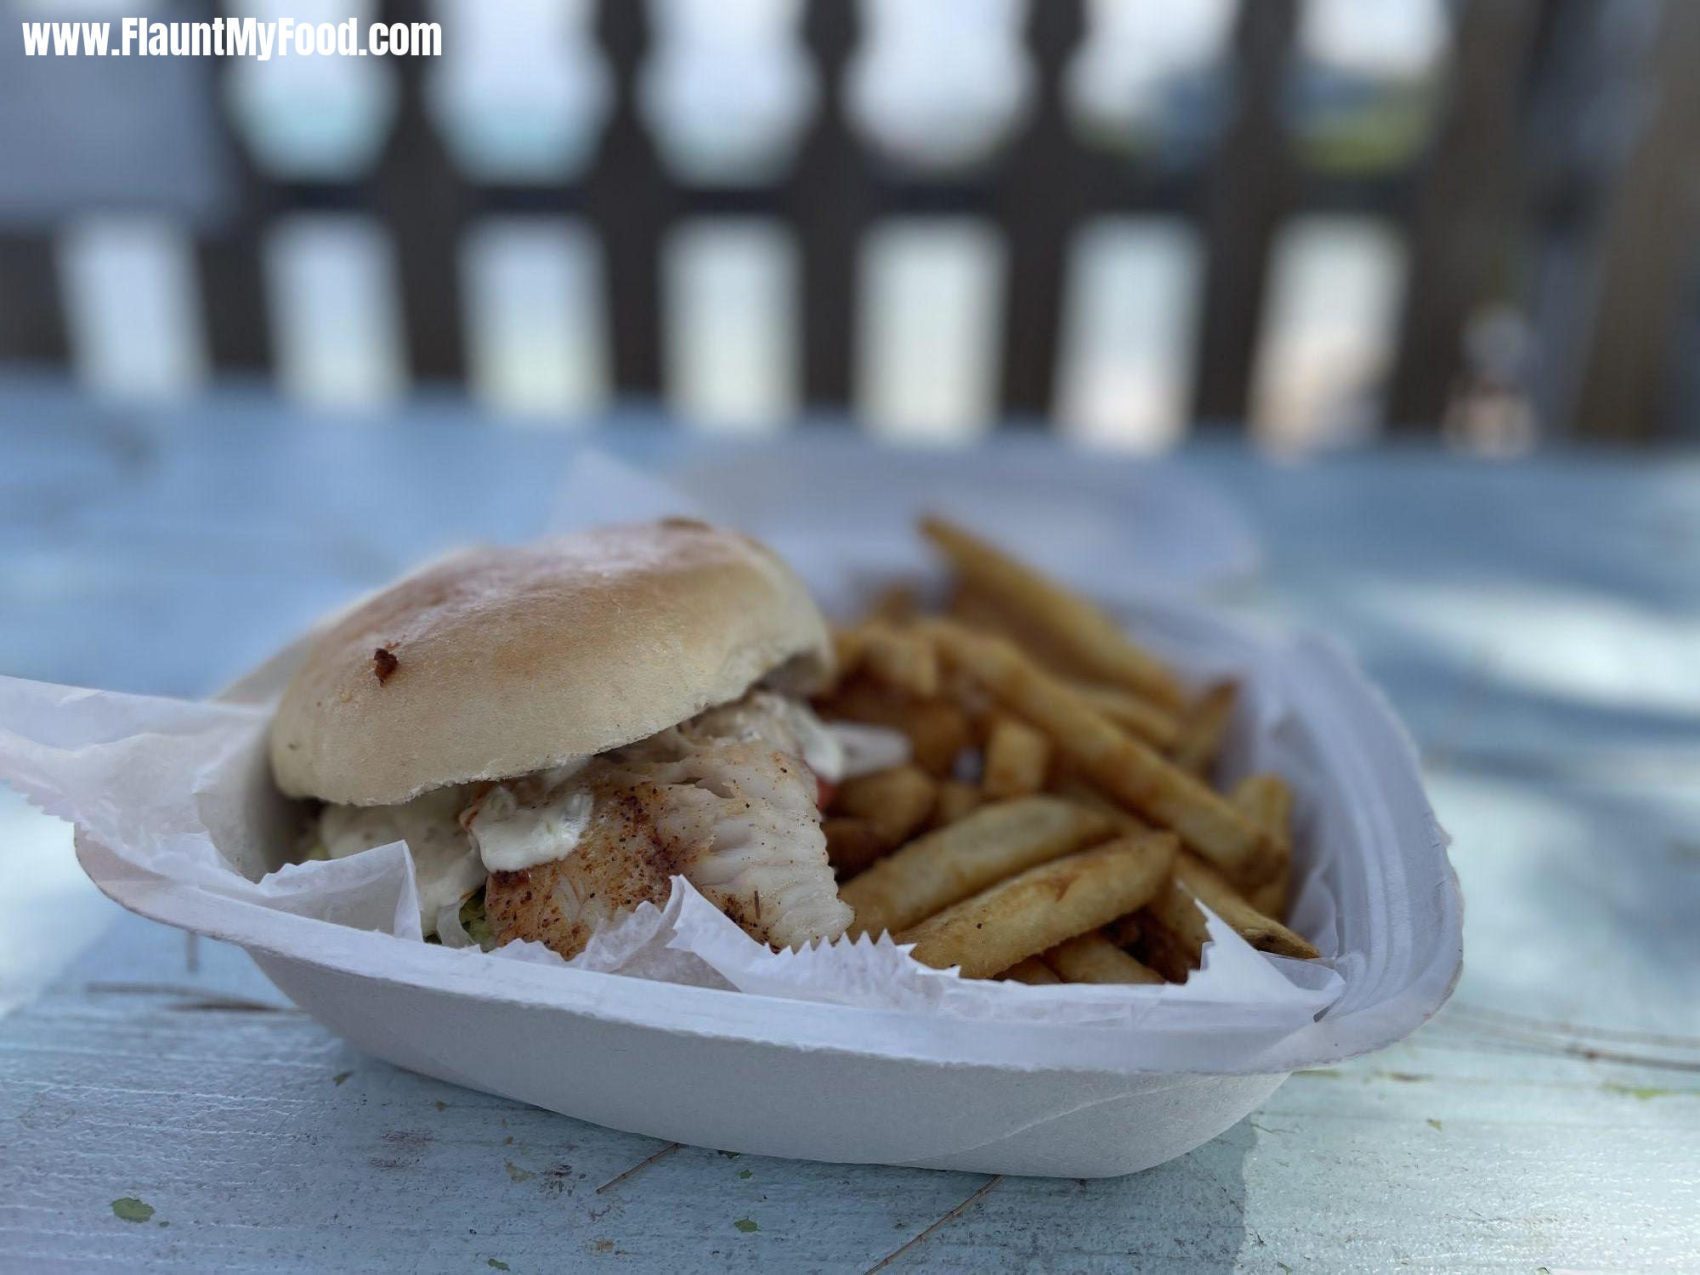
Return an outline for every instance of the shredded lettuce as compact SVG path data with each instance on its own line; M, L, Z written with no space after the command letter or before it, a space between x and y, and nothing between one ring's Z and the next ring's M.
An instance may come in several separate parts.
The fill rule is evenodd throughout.
M490 951L497 945L485 914L485 890L481 887L460 906L459 919L462 927L471 939L484 951Z
M486 952L497 946L484 913L484 889L481 887L461 903L447 905L438 912L434 936L427 936L448 947L455 948L477 947Z
M476 946L486 952L498 946L484 913L484 887L480 886L475 892L458 904L448 904L438 912L436 931L425 936L425 941L452 947ZM297 862L329 861L331 856L322 841L313 839L300 850Z

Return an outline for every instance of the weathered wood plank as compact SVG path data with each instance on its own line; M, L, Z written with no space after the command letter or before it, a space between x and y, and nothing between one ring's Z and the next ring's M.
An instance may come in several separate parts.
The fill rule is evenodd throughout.
M751 1260L774 1270L870 1263L953 1205L973 1176L800 1165L687 1148L655 1160L664 1143L598 1128L412 1075L360 1056L279 999L231 948L203 942L199 973L186 968L182 936L126 916L63 993L6 1022L0 1040L0 1138L9 1150L0 1167L0 1260L121 1261L243 1269L305 1262L461 1271L497 1259L517 1269L547 1269L592 1256L626 1256L643 1266L736 1269ZM117 1220L111 1200L141 1198L156 1211L147 1226Z
M64 365L69 356L69 342L60 292L52 237L48 234L32 235L0 234L0 361L20 361Z
M1088 1183L803 1164L681 1148L604 1130L410 1075L361 1057L293 1011L235 1009L232 1004L276 1002L238 954L203 943L199 974L185 968L180 936L127 917L77 974L84 981L121 961L130 979L72 986L0 1028L0 1124L9 1153L0 1163L0 1253L10 1262L65 1260L247 1269L301 1263L467 1269L494 1259L520 1270L621 1255L641 1269L867 1269L895 1253L894 1270L1030 1265L1059 1270L1121 1269L1132 1260L1248 1267L1547 1264L1685 1266L1700 1256L1692 1221L1700 1199L1689 1148L1700 1129L1700 1082L1667 1068L1601 1063L1547 1050L1514 1053L1475 1016L1450 1011L1408 1044L1365 1060L1297 1076L1249 1121L1191 1155L1134 1178ZM140 1198L155 1212L145 1225L116 1219L112 1200ZM1389 1191L1397 1191L1397 1225L1387 1218Z
M1061 94L1062 76L1086 29L1080 0L1054 0L1032 8L1028 46L1038 82L1032 118L1002 162L997 195L999 218L1008 245L1008 287L1001 349L1003 410L1040 418L1052 409L1070 235L1079 227L1081 208L1080 141L1066 113Z
M277 201L276 186L261 174L233 125L229 110L211 109L216 144L223 152L220 163L229 174L233 197L223 220L196 239L196 252L203 330L214 375L236 373L251 376L271 369L273 355L262 254L262 230ZM206 80L217 103L228 102L233 58L224 58L213 65Z
M801 255L804 399L811 404L843 405L851 402L861 237L872 211L872 194L862 151L851 133L842 104L842 78L858 34L857 16L851 0L815 0L806 7L803 34L821 86L821 101L787 187L791 216L800 237Z
M1574 434L1625 443L1648 443L1665 431L1678 315L1696 264L1694 245L1700 226L1700 188L1693 179L1693 157L1700 152L1700 77L1693 72L1700 59L1700 5L1667 2L1650 61L1652 112L1611 190L1594 268L1596 298L1579 353L1582 371L1563 428Z
M585 206L599 236L605 264L605 302L611 339L614 385L617 393L657 399L662 387L660 241L668 222L672 188L637 111L635 99L638 74L650 37L646 5L604 0L599 9L598 32L616 90L614 108L604 133L598 160L582 182Z
M1541 10L1535 0L1474 0L1462 8L1456 27L1449 102L1425 163L1411 218L1409 282L1385 421L1391 429L1437 430L1462 369L1465 324L1480 305L1504 296L1511 283L1508 255L1512 252L1523 186L1520 169L1521 109Z
M396 125L369 184L373 202L393 241L409 365L415 380L452 381L459 387L467 375L460 281L460 236L474 203L473 191L458 173L427 112L424 96L425 75L433 60L418 56L390 60L388 64L397 78L400 102ZM412 22L443 17L443 13L416 0L384 0L381 21ZM443 36L446 43L457 39L452 21Z
M1253 358L1262 310L1269 252L1274 233L1292 198L1297 176L1290 142L1285 133L1283 103L1289 53L1295 29L1297 9L1295 0L1269 0L1242 6L1236 38L1235 111L1213 165L1205 215L1208 247L1202 335L1194 400L1196 417L1212 423L1247 420Z

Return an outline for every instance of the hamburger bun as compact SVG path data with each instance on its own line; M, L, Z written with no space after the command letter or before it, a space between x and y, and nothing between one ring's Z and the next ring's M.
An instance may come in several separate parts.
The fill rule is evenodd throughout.
M270 734L270 758L277 785L287 795L355 805L396 804L439 786L526 774L629 744L742 695L764 677L798 693L812 689L831 669L831 646L823 619L799 579L775 554L750 539L694 520L669 519L566 536L525 546L469 549L423 569L355 606L315 641L280 699Z

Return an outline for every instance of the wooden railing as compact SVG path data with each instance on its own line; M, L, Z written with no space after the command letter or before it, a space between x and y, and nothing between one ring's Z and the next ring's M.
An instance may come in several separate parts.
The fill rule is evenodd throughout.
M1228 423L1254 419L1259 345L1268 340L1270 268L1281 228L1297 213L1337 212L1392 227L1406 246L1404 281L1376 399L1383 429L1439 430L1482 376L1466 354L1469 324L1494 303L1524 312L1536 347L1523 380L1489 388L1524 401L1546 434L1651 441L1683 430L1670 388L1700 221L1691 174L1700 136L1700 4L1666 2L1631 82L1616 86L1645 105L1608 155L1577 161L1566 137L1594 107L1559 84L1601 5L1548 6L1539 0L1468 0L1454 8L1443 95L1427 140L1406 163L1342 170L1312 162L1291 126L1295 42L1305 10L1299 0L1256 0L1236 10L1222 82L1230 107L1203 157L1173 165L1092 141L1065 108L1062 86L1093 14L1083 0L1035 0L1025 7L1025 52L1034 77L1030 109L989 161L939 175L883 157L847 115L844 83L870 10L846 0L807 0L797 34L821 86L795 160L776 181L684 181L666 165L638 102L657 7L605 0L593 31L615 90L593 161L580 171L545 180L481 181L457 170L429 104L429 59L391 61L400 103L379 160L365 173L326 180L267 174L233 125L226 136L236 175L236 215L195 230L193 262L210 373L268 373L278 351L264 252L267 233L286 213L346 211L377 222L391 241L408 370L417 381L465 381L470 374L465 299L455 263L467 230L493 214L574 220L593 229L600 250L611 392L660 397L668 391L662 246L670 228L697 217L754 217L790 228L797 246L798 397L806 406L856 404L860 249L870 228L890 217L971 217L997 227L1004 245L995 416L1036 421L1056 408L1071 248L1084 225L1101 217L1149 213L1195 226L1204 243L1187 417ZM53 247L56 225L0 233L0 361L67 363L76 343ZM450 10L421 0L382 0L384 19L443 21L446 48L457 40ZM1556 242L1565 256L1558 291L1542 280ZM221 116L232 66L210 79Z

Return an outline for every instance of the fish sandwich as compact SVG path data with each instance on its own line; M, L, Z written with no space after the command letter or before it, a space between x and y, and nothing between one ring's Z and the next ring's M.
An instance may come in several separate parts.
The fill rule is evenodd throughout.
M852 919L829 866L819 812L823 793L842 778L904 761L902 737L865 727L827 727L804 699L831 675L832 647L824 621L799 579L773 553L746 537L691 520L671 519L568 536L523 547L467 550L410 576L343 614L314 642L280 700L268 742L273 775L284 794L316 803L305 840L308 858L340 858L401 840L412 857L423 933L453 947L533 939L570 958L583 950L594 932L646 902L662 905L680 875L757 941L781 948L838 937Z

